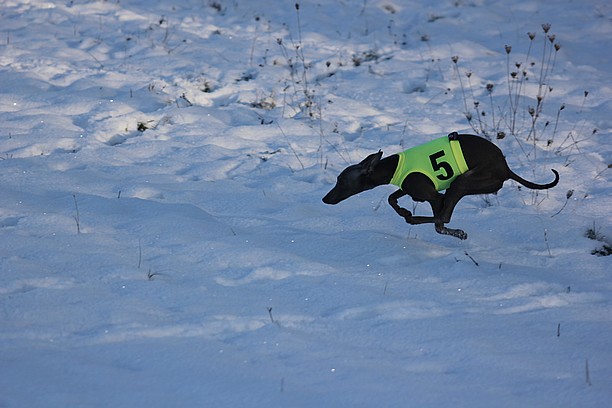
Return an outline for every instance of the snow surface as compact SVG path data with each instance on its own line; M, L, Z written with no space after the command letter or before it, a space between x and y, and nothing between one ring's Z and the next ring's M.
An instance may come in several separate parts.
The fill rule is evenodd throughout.
M610 245L612 196L611 85L612 8L608 1L396 0L322 0L296 3L275 1L143 0L82 1L2 0L0 12L0 407L313 407L609 407L612 399L612 257L590 254ZM466 229L467 242L436 234L432 225L408 226L385 204L392 187L379 187L332 207L320 202L341 169L382 148L387 155L456 130L474 133L473 127L491 134L516 172L538 183L552 180L551 167L562 174L557 188L536 194L509 181L497 196L471 196L461 201L449 226ZM521 60L527 73L512 135L507 73ZM544 104L532 137L529 106L535 106L539 82L544 82ZM554 40L546 39L541 24L550 23ZM506 138L496 139L496 128L505 129ZM429 209L420 203L415 211L428 215ZM471 126L464 113L474 113Z

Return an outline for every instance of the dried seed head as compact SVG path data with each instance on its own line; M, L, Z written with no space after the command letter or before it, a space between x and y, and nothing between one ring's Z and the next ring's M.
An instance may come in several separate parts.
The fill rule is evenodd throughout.
M589 91L584 91L584 96L586 99L587 95L588 97Z
M472 114L468 112L468 113L465 114L466 117L469 122L471 122L472 118Z
M295 7L297 11L298 9L299 11L300 7L299 3L295 3Z
M467 71L466 74L467 77L470 78L471 78L472 73L471 71Z
M560 111L564 109L565 109L565 104L562 104L559 109Z
M521 65L521 63L520 62L516 62L515 65L517 69L519 69Z
M511 72L511 74L510 74L512 78L516 78L517 74L517 72Z
M489 82L486 86L486 90L490 93L492 93L494 86L494 84L490 83Z
M477 109L479 106L479 101L474 101L474 107Z
M535 114L535 108L534 108L530 106L528 109L529 114L533 117Z
M552 34L548 36L549 41L552 43L554 43L556 36L555 34Z
M528 35L531 41L532 40L535 38L536 34L537 33L532 32L528 32Z
M457 64L459 57L457 56L452 56L451 58L453 62L453 63Z
M505 50L507 54L511 54L510 53L512 49L513 48L509 45L505 45Z
M554 45L555 51L559 51L559 50L561 47L561 45L557 43Z
M496 136L498 140L504 139L506 135L505 132L501 131L498 131Z
M545 33L548 33L549 29L550 31L551 25L550 23L544 23L546 24L542 24L542 28Z
M574 192L574 191L575 190L571 189L567 191L566 195L566 199L568 199L568 200L573 196Z

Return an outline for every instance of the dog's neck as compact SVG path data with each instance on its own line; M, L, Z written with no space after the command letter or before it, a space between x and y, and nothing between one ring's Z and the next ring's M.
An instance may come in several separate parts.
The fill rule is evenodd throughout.
M385 158L381 159L371 176L372 180L377 186L382 185L389 184L393 177L398 165L399 157L396 153Z

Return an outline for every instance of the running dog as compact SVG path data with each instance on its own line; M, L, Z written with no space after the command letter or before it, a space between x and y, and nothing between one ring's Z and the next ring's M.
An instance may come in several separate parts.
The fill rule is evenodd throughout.
M467 235L463 230L448 228L444 225L450 222L453 210L461 198L468 195L496 193L507 179L511 179L528 188L540 190L552 188L559 183L559 173L553 169L555 180L547 184L537 184L524 179L513 172L509 167L500 149L488 140L478 136L454 132L449 135L384 158L382 151L370 155L359 163L348 167L338 175L336 184L323 199L324 203L334 205L354 195L381 185L390 184L396 185L400 188L388 197L388 201L392 208L408 223L414 225L433 222L438 233L453 236L462 240L467 239ZM428 202L431 206L434 216L414 216L410 211L398 205L398 199L408 194L416 202ZM445 190L444 194L439 192Z

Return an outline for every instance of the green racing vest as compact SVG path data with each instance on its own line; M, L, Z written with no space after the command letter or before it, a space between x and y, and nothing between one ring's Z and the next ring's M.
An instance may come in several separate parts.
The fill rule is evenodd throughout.
M399 153L399 162L393 177L389 183L401 187L403 182L408 175L415 172L421 173L427 176L433 183L437 191L446 190L455 179L461 174L465 173L468 169L460 145L459 141L450 136L445 136L415 147L409 149Z

